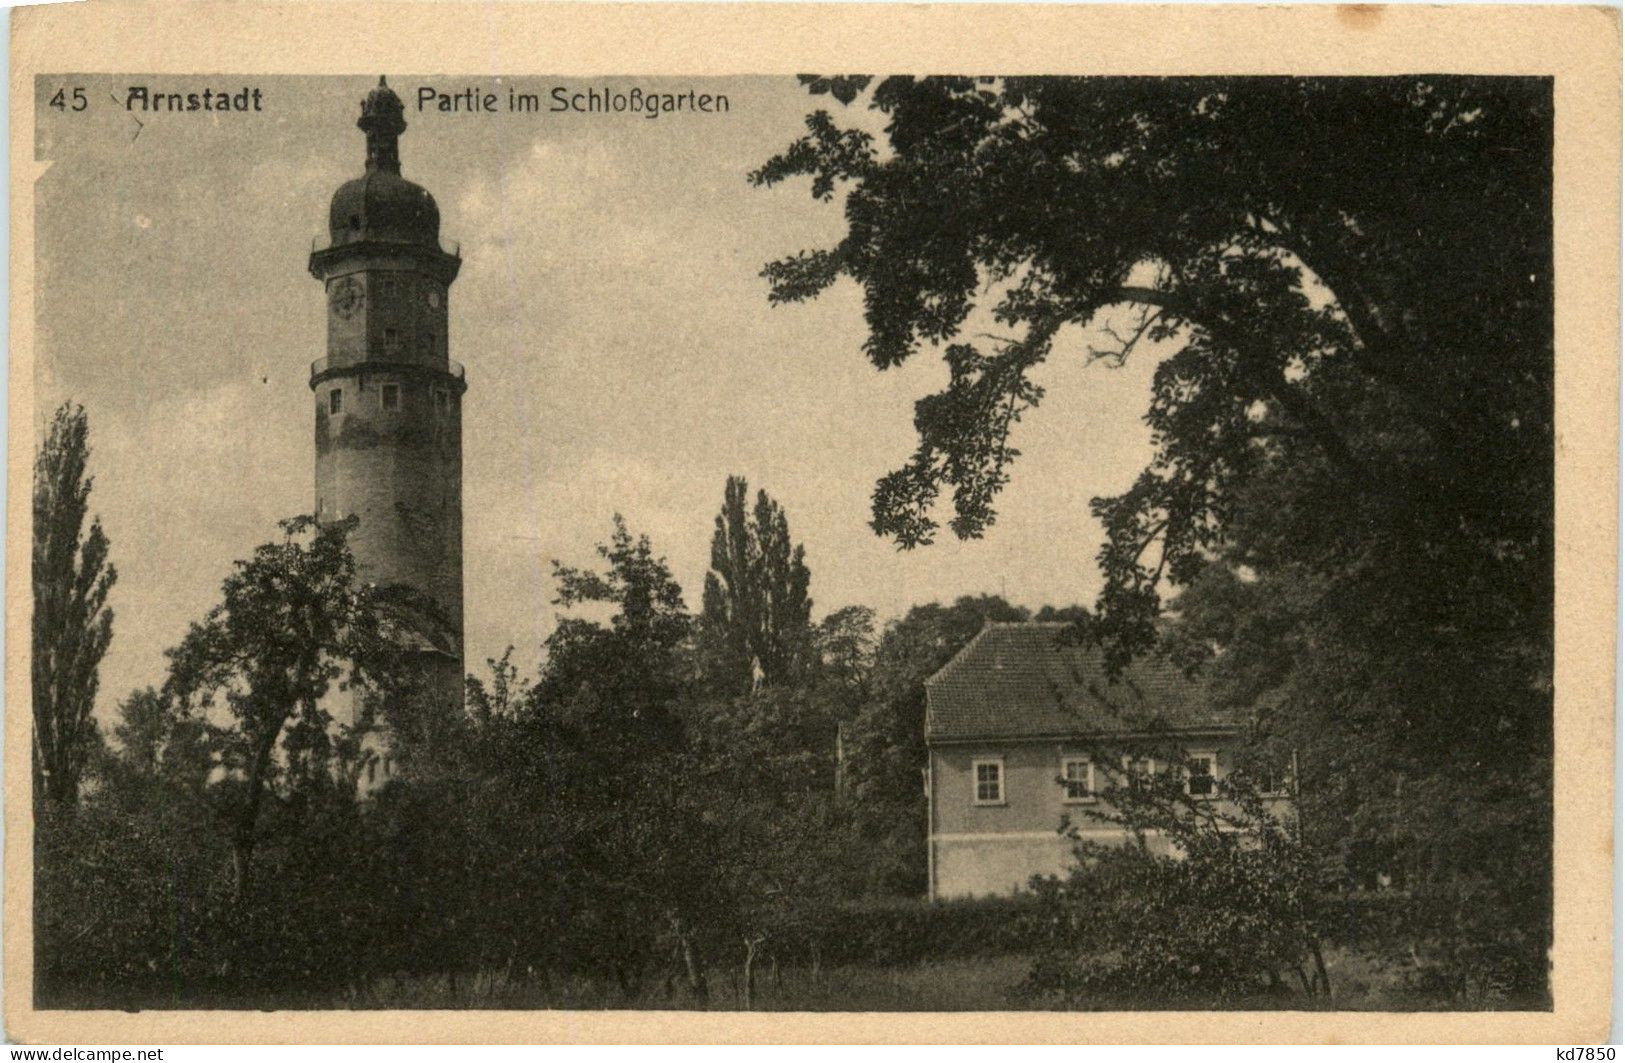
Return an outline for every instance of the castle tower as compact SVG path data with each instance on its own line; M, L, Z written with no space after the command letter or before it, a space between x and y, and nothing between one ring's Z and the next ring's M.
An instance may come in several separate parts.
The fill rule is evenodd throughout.
M329 245L310 254L309 271L326 286L328 356L312 364L310 382L314 397L316 515L323 521L359 517L350 540L361 580L381 585L406 585L429 597L443 615L401 634L420 652L431 690L460 708L463 679L461 440L461 400L466 387L462 366L448 358L448 291L460 268L460 258L439 246L439 211L430 193L401 177L398 138L406 127L401 100L382 79L362 102L358 126L366 135L365 173L339 187L331 200Z

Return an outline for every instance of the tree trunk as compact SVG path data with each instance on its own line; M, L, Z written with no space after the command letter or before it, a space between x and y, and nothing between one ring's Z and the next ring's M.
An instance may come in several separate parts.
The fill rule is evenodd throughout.
M680 969L683 973L692 996L703 1006L709 1005L709 988L703 961L694 944L692 930L686 926L682 918L676 915L667 915L673 943L667 966L666 995L670 1000L675 980Z
M843 797L845 793L845 759L844 725L841 721L837 721L836 726L834 793L839 797Z
M280 722L256 748L247 783L248 792L233 831L233 904L240 911L247 898L252 862L256 841L257 818L263 797L265 775L276 736L281 730Z
M698 959L690 934L684 933L680 939L681 956L691 990L702 1006L709 1004L709 989L703 965Z
M1311 941L1311 953L1314 960L1316 977L1319 983L1321 993L1327 997L1331 995L1329 976L1318 941Z
M66 757L61 757L58 764L41 768L36 765L36 796L43 792L44 796L64 807L71 807L77 804L78 796L78 778L72 766L66 763Z
M754 964L757 948L764 939L760 937L745 937L744 942L746 951L743 972L742 1006L747 1011L753 1010L754 1000Z

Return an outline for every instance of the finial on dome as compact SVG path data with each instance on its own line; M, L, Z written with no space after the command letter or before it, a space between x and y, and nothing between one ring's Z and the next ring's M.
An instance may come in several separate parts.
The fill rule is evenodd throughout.
M380 74L379 85L367 94L361 105L362 114L357 124L367 135L367 158L366 167L369 171L381 169L398 174L400 170L397 139L407 126L403 116L404 107L399 97L389 88L385 77Z

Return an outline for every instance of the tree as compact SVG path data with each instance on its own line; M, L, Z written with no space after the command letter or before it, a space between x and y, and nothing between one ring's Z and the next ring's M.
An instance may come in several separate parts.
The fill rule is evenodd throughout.
M546 644L547 656L528 711L519 720L520 743L535 759L521 768L527 797L546 819L546 838L561 852L551 865L558 917L549 930L565 968L612 975L630 999L662 954L674 947L696 960L690 968L692 988L704 1001L703 961L696 958L698 929L727 904L720 899L716 830L704 812L705 788L682 725L692 621L684 607L682 590L646 536L634 536L617 513L611 539L598 547L601 570L554 564L560 606L594 605L613 609L607 624L581 617L563 617Z
M904 617L888 625L878 642L865 691L866 698L847 730L845 781L855 799L859 828L873 848L871 889L879 893L917 896L924 893L926 882L924 823L926 810L922 771L926 763L924 682L976 636L986 623L1027 620L1028 612L995 596L963 597L948 606L937 603L913 607Z
M870 701L854 726L853 774L859 798L868 801L924 800L919 774L925 763L925 680L941 668L990 622L1017 622L1029 619L1028 612L995 595L963 596L950 605L935 603L912 607L904 617L888 625L877 646L870 682Z
M710 569L706 577L698 632L709 681L725 693L747 693L758 681L770 685L792 681L808 664L808 641L811 605L808 595L809 575L801 545L792 545L784 510L763 491L758 492L754 508L746 513L747 482L731 475L726 482L724 504L715 522Z
M759 960L770 957L774 964L795 954L817 961L804 950L817 928L828 924L842 902L860 893L874 856L873 848L853 829L853 807L834 793L830 785L829 690L775 687L717 705L702 702L694 715L687 769L697 784L691 791L706 831L719 906L704 916L703 928L716 950L740 958L740 1006L751 1009Z
M150 686L133 692L119 705L120 721L114 732L120 744L122 757L131 768L143 775L154 775L158 772L166 740L170 730L170 709L156 689Z
M1492 612L1476 628L1440 629L1437 614L1411 612L1433 595L1361 595L1348 578L1298 562L1243 578L1224 563L1211 564L1177 600L1168 652L1202 662L1215 694L1231 704L1254 707L1258 748L1278 762L1291 758L1299 765L1298 814L1305 839L1336 858L1346 887L1371 889L1387 884L1407 891L1409 922L1387 950L1458 1004L1513 999L1539 1001L1544 994L1551 927L1551 756L1549 724L1540 711L1549 704L1548 674L1533 665L1550 650L1539 641L1496 637ZM1256 529L1305 524L1305 514L1262 507L1243 523L1249 543Z
M869 359L882 368L940 346L949 370L948 388L917 403L918 450L876 486L873 527L908 548L932 541L939 497L951 489L957 536L985 534L1015 456L1010 429L1044 395L1031 373L1056 352L1085 347L1090 359L1117 365L1136 353L1160 356L1147 414L1156 453L1126 492L1092 502L1107 538L1098 555L1105 586L1084 635L1103 641L1114 666L1157 648L1168 633L1188 665L1212 668L1222 696L1261 711L1274 740L1301 750L1306 795L1305 829L1397 856L1411 883L1458 911L1483 910L1487 890L1518 939L1497 961L1515 982L1542 971L1549 938L1553 540L1551 84L1534 79L1434 77L1378 79L886 78L868 96L886 119L886 149L818 109L802 137L752 175L761 184L807 175L818 199L843 193L847 230L835 247L787 257L765 268L775 303L812 298L844 275L863 287ZM1523 874L1497 878L1497 838L1517 838ZM808 89L853 98L854 83L824 80ZM1005 338L983 339L988 315Z
M221 758L236 794L227 802L233 859L233 890L239 904L246 898L264 798L279 779L291 788L330 781L334 767L331 718L322 701L334 689L382 686L407 667L394 637L391 606L411 596L360 583L346 539L354 521L320 524L311 516L282 520L283 540L259 546L250 559L237 562L222 584L222 601L191 627L180 645L169 651L170 672L164 691L184 717L206 719L212 710L224 708L231 722L221 733ZM274 756L280 741L283 755L280 763Z
M873 665L878 644L875 611L868 606L846 606L831 612L818 623L813 633L813 646L819 669L820 679L846 690L855 691L862 688Z
M93 479L85 475L89 456L88 421L82 407L66 404L56 410L44 444L36 454L34 474L32 580L33 599L31 667L34 739L31 758L35 801L47 798L69 806L75 803L95 724L92 715L99 682L99 665L111 641L113 612L105 603L118 575L108 560L108 541L97 518L83 531Z
M1139 764L1152 753L1168 770L1105 772L1098 805L1079 806L1085 818L1126 830L1136 840L1114 846L1086 840L1068 823L1078 860L1067 877L1036 879L1038 925L1045 929L1034 966L1022 988L1027 995L1073 1007L1143 1006L1147 1000L1197 1006L1284 993L1294 980L1307 997L1330 995L1331 984L1322 953L1322 903L1315 853L1301 842L1290 822L1277 818L1244 773L1220 779L1213 794L1195 798L1185 790L1185 751L1166 735L1148 744L1097 744L1090 754L1096 764ZM1155 852L1147 842L1153 834L1168 850Z
M1065 327L1111 322L1135 307L1134 326L1110 355L1121 361L1142 338L1170 341L1148 416L1160 449L1130 492L1095 504L1108 532L1102 612L1129 650L1152 642L1161 577L1187 583L1223 538L1239 487L1284 459L1344 492L1428 500L1435 490L1464 558L1538 568L1549 557L1550 351L1549 84L1517 79L1130 79L889 77L875 88L870 104L888 117L889 154L821 109L807 118L808 133L751 176L763 185L806 174L818 199L845 187L848 234L833 248L784 258L765 269L775 303L811 298L845 274L864 287L869 357L880 368L906 361L922 343L945 343L951 385L918 405L921 446L911 462L876 488L875 529L907 546L929 542L937 526L929 511L944 485L954 488L955 533L981 535L1016 452L1007 445L1010 428L1043 394L1028 378ZM979 292L992 287L994 318L1024 333L983 351L961 337Z
M520 678L517 667L512 662L514 647L509 645L499 658L487 658L487 665L491 673L490 685L472 675L467 677L465 698L471 718L477 728L482 730L514 719L530 697L530 683Z
M597 604L615 609L608 627L580 617L563 617L544 645L547 654L535 695L544 711L566 714L572 724L596 730L608 741L670 741L677 731L672 707L682 691L684 667L680 652L691 632L691 620L684 606L682 591L664 558L656 555L647 536L633 537L620 514L615 515L612 537L596 549L606 568L600 571L552 563L558 587L557 604L568 607Z

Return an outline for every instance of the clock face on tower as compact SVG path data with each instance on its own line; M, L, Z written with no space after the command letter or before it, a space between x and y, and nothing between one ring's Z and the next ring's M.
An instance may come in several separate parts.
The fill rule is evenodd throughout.
M354 277L346 276L334 282L330 295L331 306L340 318L349 319L363 306L364 294L361 286Z

